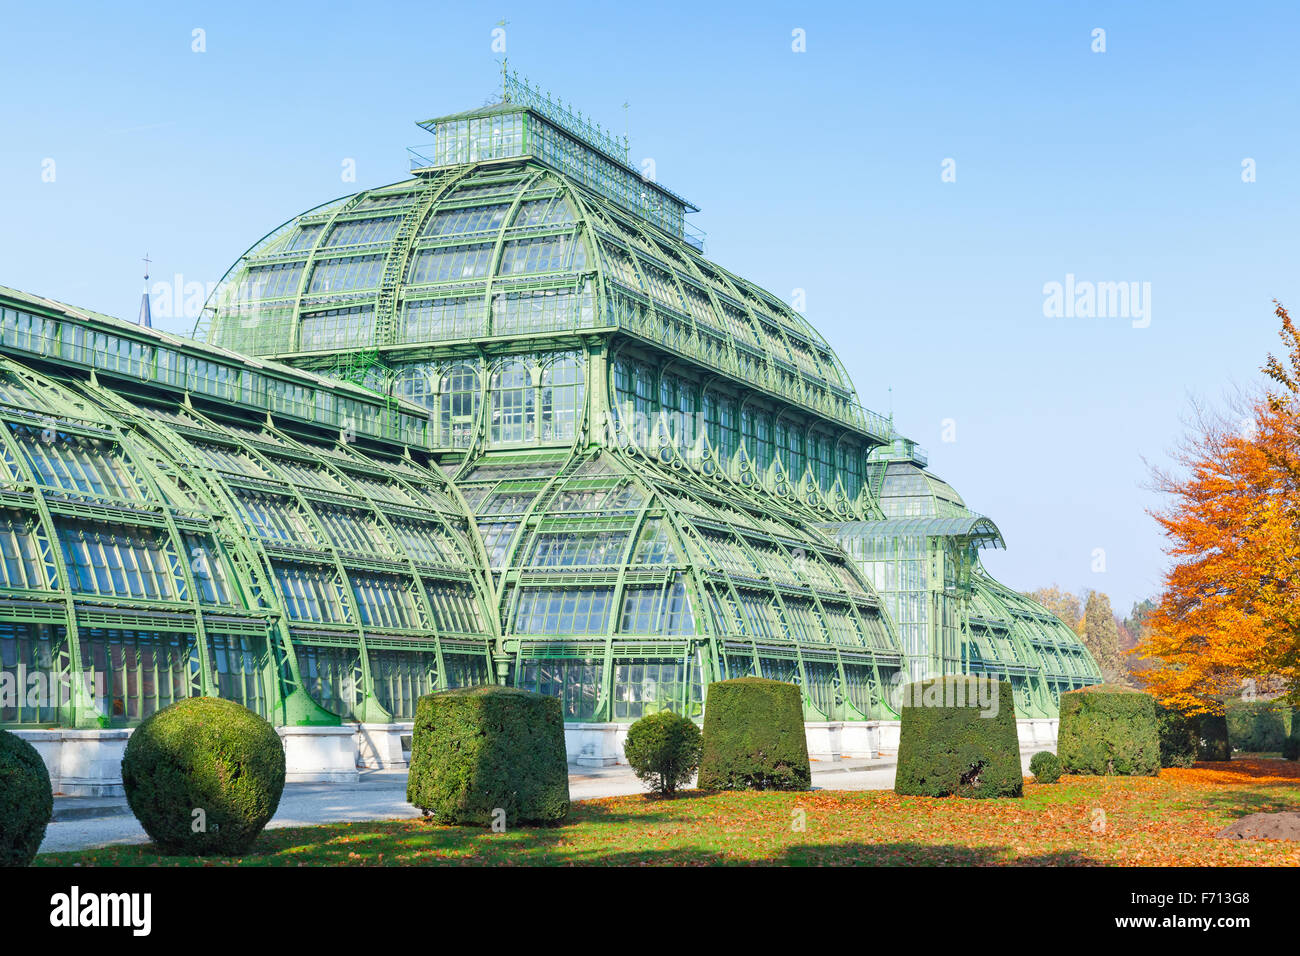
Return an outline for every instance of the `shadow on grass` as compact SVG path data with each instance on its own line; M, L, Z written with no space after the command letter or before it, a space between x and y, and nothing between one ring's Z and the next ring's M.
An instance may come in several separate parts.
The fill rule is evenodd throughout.
M840 842L805 842L802 835L756 827L752 834L737 833L735 815L712 823L668 817L668 827L682 827L679 845L645 847L641 837L666 816L658 813L627 814L602 807L588 807L581 816L557 827L519 827L502 834L479 828L435 825L419 821L395 821L264 831L251 852L241 857L164 857L151 845L116 846L77 853L51 854L37 859L39 865L126 866L428 866L432 865L629 867L634 866L1089 866L1102 864L1081 850L1067 849L1028 855L1000 843L981 846L901 841L875 843L850 839Z
M1102 863L1081 852L1072 850L1060 851L1030 856L1014 856L1007 847L995 846L972 847L959 845L938 845L907 843L874 844L850 843L835 845L808 845L788 848L777 862L782 865L826 866L841 865L870 866L1096 866Z
M647 792L639 795L644 803L651 803L669 806L675 803L685 803L696 800L718 796L722 792L691 789L689 790L680 790L670 796ZM598 801L586 800L582 804L592 804L599 806ZM636 795L632 795L632 797L606 798L600 799L635 799Z
M1198 805L1208 806L1224 811L1236 819L1255 813L1300 811L1300 787L1278 785L1267 789L1237 790L1224 793L1213 792L1205 795L1198 800L1188 800L1185 805L1193 806Z

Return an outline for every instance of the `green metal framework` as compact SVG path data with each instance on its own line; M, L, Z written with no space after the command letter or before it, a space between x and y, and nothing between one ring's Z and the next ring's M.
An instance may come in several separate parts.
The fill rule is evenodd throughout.
M478 545L461 505L436 464L401 438L419 436L424 421L411 408L347 385L0 289L0 663L19 686L35 673L54 678L32 709L23 693L0 702L0 722L21 725L115 726L132 724L176 699L202 693L231 697L281 723L305 724L412 717L415 699L430 689L490 681L499 633L481 563L470 560Z
M852 561L863 570L886 604L900 640L910 678L942 674L986 674L1013 684L1018 714L1025 717L1050 717L1056 714L1060 693L1101 681L1099 669L1073 630L1039 605L994 580L980 564L980 549L1004 546L1001 533L990 519L969 511L954 489L925 469L926 457L908 441L900 440L875 450L870 467L871 483L887 519L836 523L825 526Z
M927 673L994 672L1016 681L1022 715L1051 714L1059 692L1100 678L1070 629L984 573L976 552L1002 540L993 523L970 512L888 419L862 408L839 359L801 315L767 292L709 261L685 220L693 205L637 175L610 136L510 77L501 104L421 124L435 140L417 153L413 179L341 198L288 221L246 251L218 285L190 341L9 290L0 290L1 476L0 674L56 673L69 693L46 710L0 707L0 724L130 725L176 697L219 692L288 724L410 718L414 699L428 689L494 680L560 695L569 721L628 721L665 706L698 716L708 681L754 673L800 684L809 720L890 719L889 685ZM80 674L108 672L110 689L85 690Z

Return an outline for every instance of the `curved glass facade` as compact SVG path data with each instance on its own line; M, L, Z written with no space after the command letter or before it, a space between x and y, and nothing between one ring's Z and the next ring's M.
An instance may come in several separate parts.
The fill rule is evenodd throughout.
M0 725L129 726L173 700L200 693L229 696L283 724L409 720L417 697L430 690L496 680L560 696L570 722L628 721L664 707L699 716L710 681L754 673L799 684L808 721L891 719L889 685L933 673L995 672L1013 681L1023 716L1052 714L1060 691L1100 680L1095 666L1068 628L985 573L977 550L1002 544L995 525L971 511L888 419L860 407L843 365L798 311L706 258L684 217L695 207L629 168L613 140L519 86L502 104L421 124L436 140L409 180L338 199L292 219L253 245L220 282L190 340L9 290L0 293ZM36 672L56 689L34 705L2 691Z
M473 560L476 536L440 469L391 440L366 437L366 432L400 432L394 410L356 390L287 369L244 365L217 351L188 348L157 333L6 295L0 321L0 603L0 693L43 674L49 684L29 702L27 693L0 694L0 723L19 725L125 726L178 699L202 693L229 697L282 724L410 719L417 696L433 689L492 680L496 627L485 576ZM254 413L205 392L242 392L247 375L277 376L269 391L290 393L301 407L293 414ZM336 421L324 427L313 421L328 406ZM169 369L186 369L174 385Z
M1060 693L1101 681L1100 672L1076 633L1040 605L994 580L980 562L980 549L1003 546L1002 535L991 520L968 510L953 488L926 470L924 455L907 442L897 442L876 450L870 469L885 519L826 524L841 548L871 581L886 605L900 641L909 679L940 674L983 674L1012 683L1018 715L1029 717L1055 717Z

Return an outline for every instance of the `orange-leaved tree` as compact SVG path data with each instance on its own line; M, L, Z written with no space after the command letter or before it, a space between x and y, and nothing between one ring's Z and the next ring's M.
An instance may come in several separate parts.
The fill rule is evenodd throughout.
M1300 336L1283 306L1276 306L1288 354L1283 362L1271 355L1263 370L1275 384L1262 396L1247 403L1245 419L1236 426L1200 413L1184 446L1175 457L1184 474L1156 473L1156 486L1173 498L1167 510L1152 512L1169 541L1166 551L1173 560L1159 604L1147 619L1151 629L1137 651L1154 665L1142 674L1148 688L1165 703L1189 713L1219 710L1214 696L1240 692L1245 681L1281 681L1293 702L1300 702Z

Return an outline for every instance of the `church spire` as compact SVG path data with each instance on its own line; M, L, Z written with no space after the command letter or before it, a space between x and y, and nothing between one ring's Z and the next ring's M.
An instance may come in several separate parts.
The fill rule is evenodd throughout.
M144 286L140 308L138 324L146 328L152 328L152 322L149 291L148 290L149 268L151 261L146 252L146 256L142 259L145 264L144 281Z

